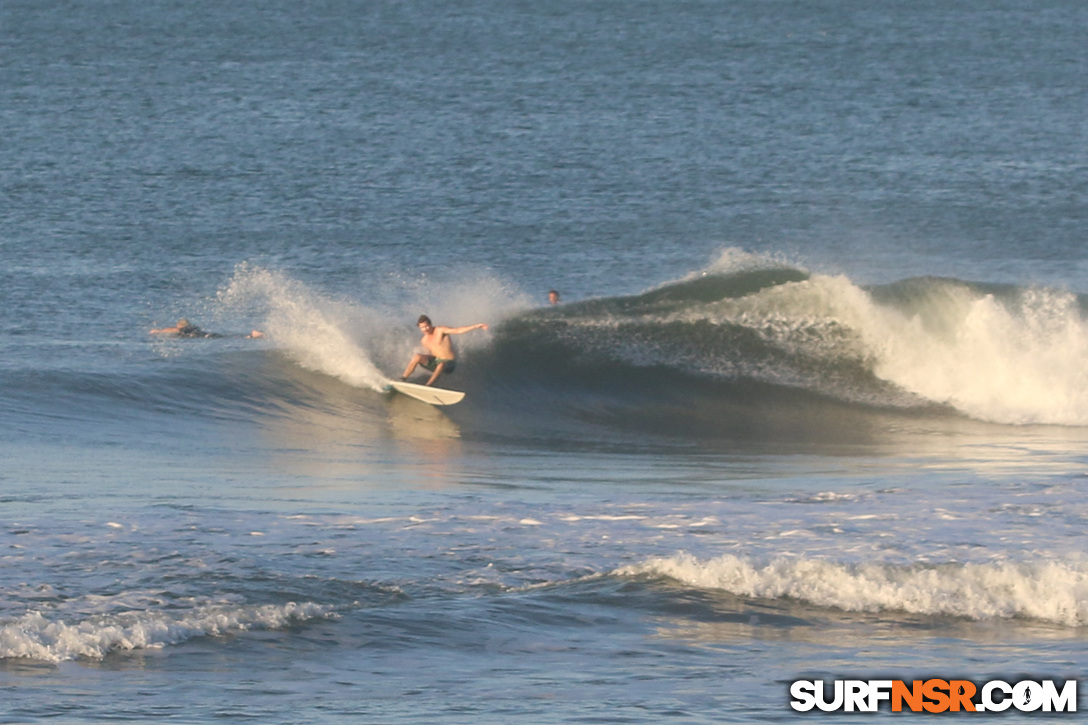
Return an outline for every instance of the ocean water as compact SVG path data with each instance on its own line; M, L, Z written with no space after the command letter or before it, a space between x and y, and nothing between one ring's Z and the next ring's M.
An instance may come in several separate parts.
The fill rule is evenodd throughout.
M0 5L0 692L0 722L520 723L793 721L788 684L796 679L1077 679L1088 667L1088 244L1087 6L1074 0L925 2L746 0L279 1L7 0ZM468 393L464 403L440 410L381 390L417 347L419 313L451 326L487 322L491 329L458 336L459 369L443 383ZM147 334L183 316L218 336L173 340ZM853 723L857 715L819 713L814 720ZM1029 722L1038 715L1008 711L1002 722Z

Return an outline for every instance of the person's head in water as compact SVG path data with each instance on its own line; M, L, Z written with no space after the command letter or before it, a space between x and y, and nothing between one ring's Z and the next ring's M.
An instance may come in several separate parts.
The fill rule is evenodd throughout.
M558 291L553 289L548 292L548 297L550 304L558 304L560 300L560 295Z

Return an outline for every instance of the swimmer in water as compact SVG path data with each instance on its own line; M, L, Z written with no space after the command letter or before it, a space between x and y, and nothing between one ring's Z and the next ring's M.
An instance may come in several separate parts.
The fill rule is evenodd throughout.
M210 338L221 337L221 335L214 333L209 333L194 325L187 318L180 318L174 326L149 330L150 334L168 336L188 338ZM250 338L259 338L264 336L263 332L257 330L253 330L245 337Z

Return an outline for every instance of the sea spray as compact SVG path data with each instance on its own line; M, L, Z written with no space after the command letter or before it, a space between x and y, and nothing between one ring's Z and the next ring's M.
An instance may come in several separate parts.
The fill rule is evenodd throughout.
M263 309L265 331L274 342L303 367L334 376L353 386L380 389L385 378L373 360L387 334L383 318L374 310L363 305L322 294L284 273L243 264L239 266L229 284L217 295L220 303L228 307L240 306Z
M507 284L482 273L464 272L454 279L429 282L422 279L407 287L402 284L395 293L385 289L360 293L368 302L349 296L334 296L281 272L243 263L217 297L219 304L226 309L245 310L264 319L263 325L271 341L302 367L333 376L353 386L380 390L388 377L399 372L417 345L416 316L428 311L437 323L454 325L480 321L494 322L527 307L526 299ZM485 343L486 336L457 340L464 350ZM380 305L397 293L402 297L395 305Z

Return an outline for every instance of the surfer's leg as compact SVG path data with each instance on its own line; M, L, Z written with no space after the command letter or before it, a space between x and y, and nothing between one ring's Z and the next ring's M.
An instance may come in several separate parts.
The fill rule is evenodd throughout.
M432 356L416 353L411 359L402 376L402 380L406 380L411 374L417 366L422 364L426 367L427 362L434 357Z
M427 381L426 385L430 386L434 384L442 374L445 369L446 362L438 362L434 367L434 371L432 375L428 381Z

